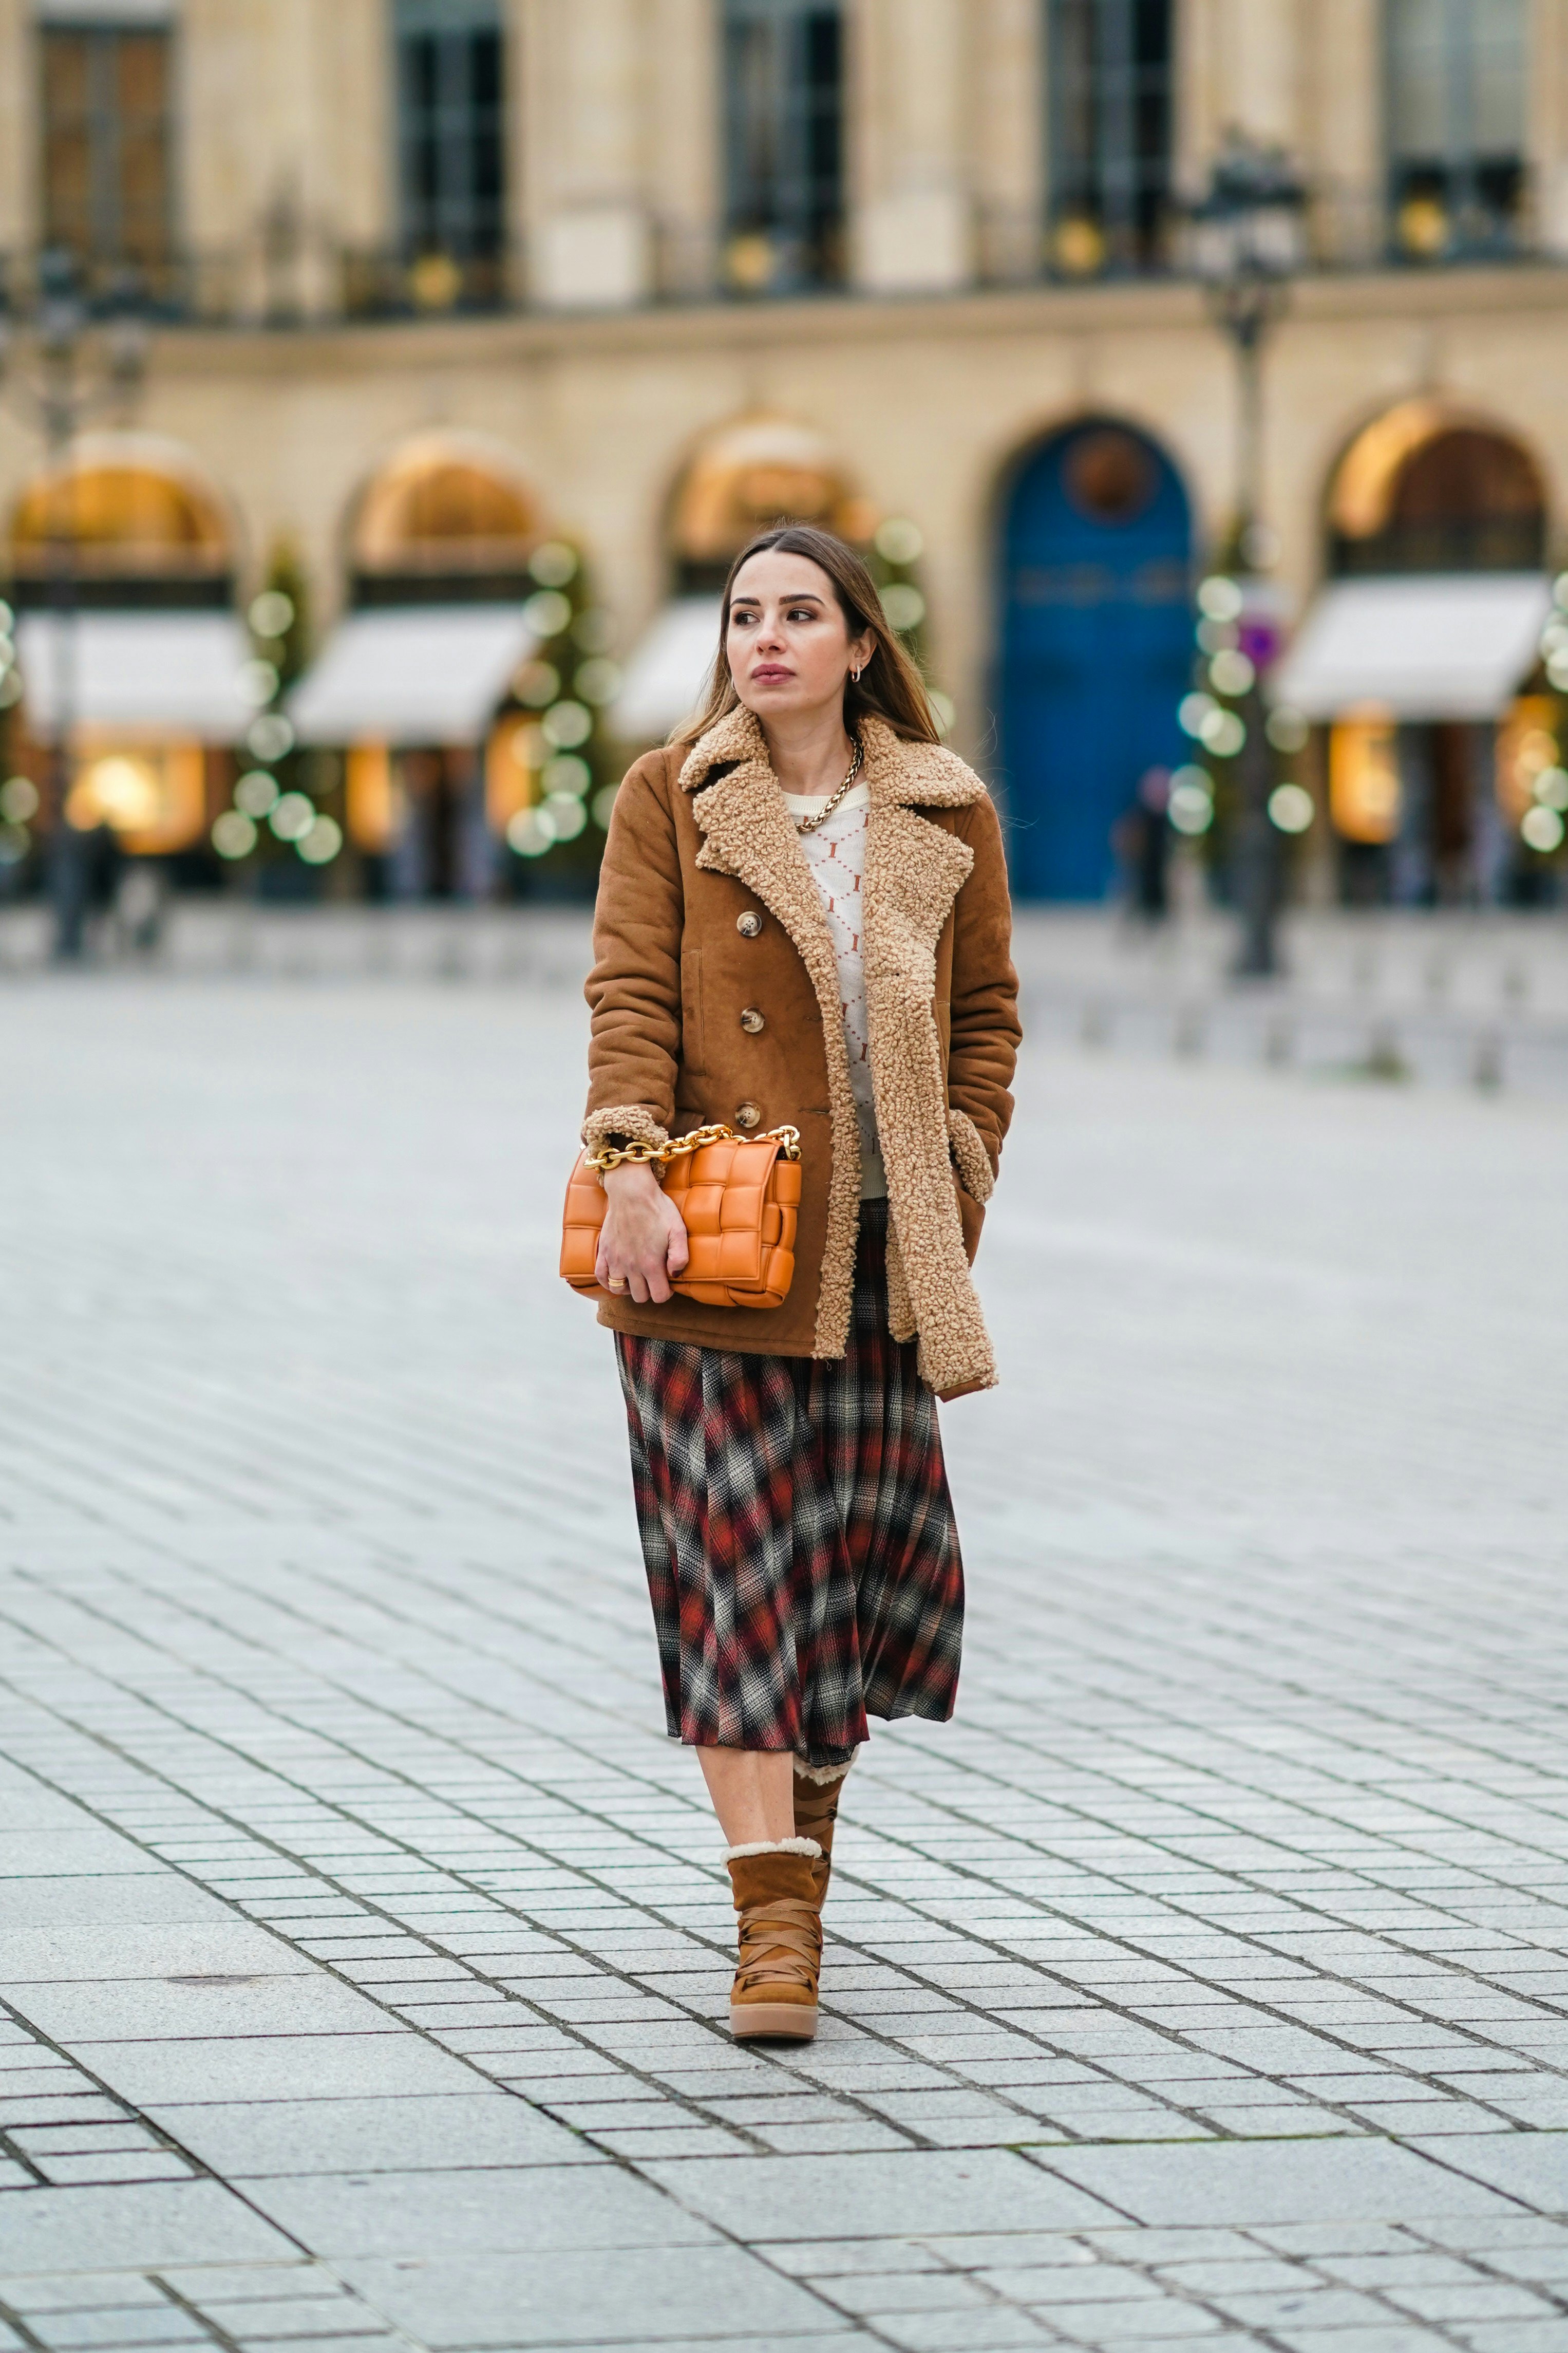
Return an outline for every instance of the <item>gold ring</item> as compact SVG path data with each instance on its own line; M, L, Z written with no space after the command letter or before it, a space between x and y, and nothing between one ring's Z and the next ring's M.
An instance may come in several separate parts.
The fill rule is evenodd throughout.
M616 1293L621 1293L626 1292L628 1286L626 1279L610 1277L606 1279L608 1289Z

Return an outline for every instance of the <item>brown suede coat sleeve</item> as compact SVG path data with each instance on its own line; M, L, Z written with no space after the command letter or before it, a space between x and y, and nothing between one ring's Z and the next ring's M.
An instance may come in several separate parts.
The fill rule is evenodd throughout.
M962 812L956 829L973 852L974 866L956 902L951 923L952 954L947 1021L947 1082L950 1106L968 1115L978 1130L995 1173L1015 1107L1010 1089L1022 1035L1017 1008L1018 982L1011 956L1011 914L1003 839L995 807L989 799Z
M637 762L616 794L600 873L594 929L595 964L584 990L591 1008L589 1116L614 1106L641 1110L647 1126L668 1134L672 1124L683 1043L681 966L685 928L685 892L670 793L679 789L670 755L656 752Z

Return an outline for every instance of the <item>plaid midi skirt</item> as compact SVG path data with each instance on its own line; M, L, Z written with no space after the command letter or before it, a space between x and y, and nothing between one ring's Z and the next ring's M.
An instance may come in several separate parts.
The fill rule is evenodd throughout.
M895 1342L888 1329L886 1202L862 1205L848 1351L838 1362L745 1354L624 1335L616 1338L628 1419L636 1502L658 1639L668 1733L687 1744L792 1752L816 1767L844 1764L868 1736L867 1715L947 1719L953 1712L962 1642L964 1583L932 1392L918 1374L915 1344Z

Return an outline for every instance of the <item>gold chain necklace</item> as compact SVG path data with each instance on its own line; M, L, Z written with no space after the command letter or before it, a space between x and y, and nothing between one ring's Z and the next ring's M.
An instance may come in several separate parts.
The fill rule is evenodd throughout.
M819 813L809 818L797 818L795 821L797 832L804 834L814 832L834 813L858 777L863 763L863 744L857 735L851 765L842 783Z

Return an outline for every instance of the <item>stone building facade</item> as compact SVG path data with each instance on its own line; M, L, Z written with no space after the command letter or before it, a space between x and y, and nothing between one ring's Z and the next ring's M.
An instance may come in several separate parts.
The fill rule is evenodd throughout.
M1282 608L1300 618L1336 565L1331 506L1347 451L1390 412L1522 452L1540 513L1502 569L1551 574L1568 476L1568 0L0 0L0 248L23 322L40 251L66 244L98 286L135 284L154 322L135 416L99 421L88 455L199 481L230 534L232 594L243 613L280 547L294 551L321 636L356 601L354 533L369 491L421 436L515 483L538 533L584 551L626 659L682 589L674 522L691 468L740 426L781 437L773 483L813 468L866 518L913 521L932 671L953 700L958 747L998 774L1023 836L1089 775L1087 848L1064 837L1025 887L1084 897L1105 886L1110 820L1146 765L1183 756L1169 716L1130 746L1092 733L1122 660L1132 700L1178 702L1192 659L1190 586L1226 534L1237 501L1237 367L1189 265L1189 209L1238 136L1290 167L1305 192L1303 266L1265 355L1261 501ZM1130 436L1144 471L1097 520L1131 533L1100 561L1094 491L1074 491L1075 440L1089 431ZM1448 868L1431 843L1411 892L1491 890L1508 860L1478 868L1486 825L1450 812ZM0 415L0 500L14 512L45 462L36 434L11 410ZM1468 727L1458 796L1484 791L1483 714L1404 709L1391 724ZM1458 530L1480 498L1459 455L1429 496ZM1063 759L1033 753L1066 663ZM1121 619L1163 600L1181 608L1156 648ZM1415 426L1386 461L1385 511L1422 437ZM1325 792L1330 746L1320 738L1308 786ZM1456 540L1425 568L1467 569Z

